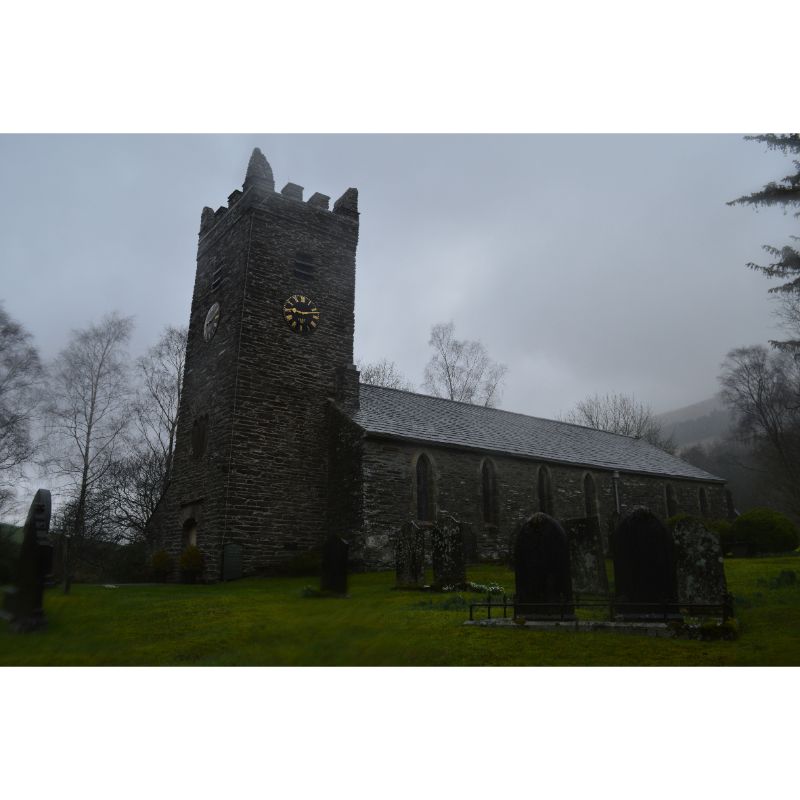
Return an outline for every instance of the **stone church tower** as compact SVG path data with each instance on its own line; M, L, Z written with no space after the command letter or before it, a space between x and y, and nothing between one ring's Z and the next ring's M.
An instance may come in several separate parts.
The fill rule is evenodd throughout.
M350 188L329 208L329 197L316 193L304 202L302 186L290 183L276 193L272 169L258 148L251 155L243 188L229 195L227 208L203 208L172 481L150 525L157 543L177 559L188 544L196 544L204 554L208 580L221 577L223 552L232 554L247 575L287 562L300 551L318 547L324 538L328 501L328 398L337 398L345 408L358 400L358 374L353 366L355 258L359 227L356 189Z

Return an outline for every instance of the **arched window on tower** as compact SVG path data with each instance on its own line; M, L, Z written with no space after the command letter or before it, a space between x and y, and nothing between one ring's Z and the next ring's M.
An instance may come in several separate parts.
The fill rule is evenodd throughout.
M482 514L484 523L488 525L496 525L498 520L498 508L495 467L491 460L485 459L482 464L481 469L481 482Z
M598 509L596 487L592 474L586 473L584 480L584 487L585 513L585 517L592 517L598 515Z
M671 484L667 484L665 488L665 493L667 517L671 517L677 515L677 504L674 490Z
M433 521L433 501L432 470L429 458L424 453L419 456L416 466L416 484L417 518L420 521L429 522Z
M549 469L545 466L540 466L538 472L537 490L539 511L551 515L553 514L553 504L552 489Z
M708 501L707 494L705 488L701 487L698 491L699 505L702 517L708 516L709 509L708 508Z

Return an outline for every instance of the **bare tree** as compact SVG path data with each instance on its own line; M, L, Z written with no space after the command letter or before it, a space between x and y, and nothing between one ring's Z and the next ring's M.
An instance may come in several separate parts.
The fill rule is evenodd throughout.
M377 362L363 362L359 360L356 365L359 370L361 382L366 384L410 391L414 391L414 386L403 374L394 362L384 358Z
M157 343L137 360L137 372L142 382L135 406L136 425L142 443L154 458L136 459L140 464L147 464L146 472L150 474L155 463L160 460L163 465L162 483L165 488L170 477L175 445L178 411L180 406L188 329L168 326Z
M49 399L46 410L46 428L50 451L47 465L52 474L67 481L75 511L70 516L70 533L64 538L64 592L69 593L72 580L73 548L79 550L89 531L87 527L87 509L96 507L91 501L94 492L99 491L102 480L113 464L131 413L126 347L132 330L132 320L114 313L86 329L73 331L70 341L51 368L49 378Z
M762 345L734 349L727 354L719 379L722 386L722 397L727 406L736 414L738 431L741 437L752 443L762 465L769 471L771 479L795 514L800 512L800 409L800 363L786 350L769 350Z
M561 421L642 439L668 452L675 453L675 445L671 438L664 433L650 406L638 401L631 395L613 393L604 395L594 394L577 403L574 408L561 415Z
M14 486L26 464L33 458L35 448L30 429L40 399L42 369L37 351L31 342L31 335L18 323L10 317L0 304L0 511L15 497Z
M112 462L99 481L91 499L104 503L109 510L106 518L107 530L111 530L116 541L130 544L144 541L146 526L164 494L166 465L162 454L140 446L130 450Z
M435 350L425 369L424 388L436 396L493 408L499 400L503 381L507 372L507 367L492 360L481 341L456 340L453 322L436 324L432 328L429 343Z

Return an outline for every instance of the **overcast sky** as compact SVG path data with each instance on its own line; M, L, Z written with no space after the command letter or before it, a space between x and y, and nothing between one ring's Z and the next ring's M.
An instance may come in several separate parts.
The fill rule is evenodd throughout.
M779 211L726 206L726 202L791 172L788 159L735 135L263 135L0 135L0 296L8 312L28 328L46 360L56 356L70 332L114 310L135 317L134 356L154 342L165 325L187 325L194 279L197 234L202 206L219 207L242 182L251 149L259 145L271 164L279 190L289 180L336 199L349 186L358 187L361 219L357 266L355 357L394 360L411 381L421 386L431 324L454 320L458 337L483 340L492 357L510 367L501 407L541 416L555 416L591 392L631 392L660 412L705 399L715 392L719 362L731 347L765 341L776 334L765 278L745 268L745 262L762 260L761 244L785 244L797 221Z

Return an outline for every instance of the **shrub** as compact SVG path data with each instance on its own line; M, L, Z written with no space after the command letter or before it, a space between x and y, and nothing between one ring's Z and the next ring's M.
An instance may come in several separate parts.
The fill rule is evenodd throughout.
M195 545L189 545L183 552L180 559L180 569L184 580L188 582L192 583L202 574L204 566L204 558L202 553Z
M734 541L732 530L732 524L729 520L724 519L708 520L707 527L718 534L723 554L728 553Z
M174 565L173 558L164 550L162 549L155 552L152 558L151 565L153 574L157 580L164 581L172 573Z
M733 541L746 544L751 555L771 553L780 553L795 550L800 542L797 529L790 519L782 514L769 508L754 508L740 515L732 524L730 534Z
M686 513L680 513L666 519L666 524L670 531L674 531L675 527L680 523L685 522L696 521L706 526L706 521L702 519Z

